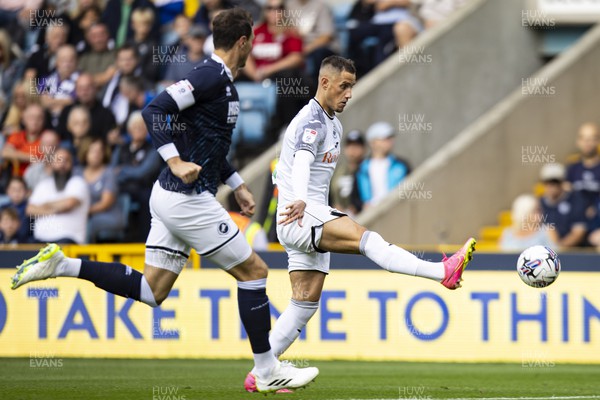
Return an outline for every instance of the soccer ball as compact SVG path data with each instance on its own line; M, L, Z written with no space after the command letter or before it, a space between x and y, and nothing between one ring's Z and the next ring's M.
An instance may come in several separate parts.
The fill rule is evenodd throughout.
M557 254L551 249L544 246L539 245L530 247L522 252L517 263L517 271L522 281L528 285L533 287L540 288L546 287L553 283L557 278L561 269L560 261Z

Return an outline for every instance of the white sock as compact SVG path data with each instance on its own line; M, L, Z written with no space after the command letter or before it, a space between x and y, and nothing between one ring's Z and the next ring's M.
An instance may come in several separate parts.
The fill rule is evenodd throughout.
M275 326L271 332L269 339L270 344L274 354L278 357L287 350L300 334L302 330L318 309L319 302L299 301L292 299L287 307L277 320Z
M385 241L378 233L371 231L366 231L361 238L360 247L360 252L384 269L392 272L427 278L440 282L445 276L445 270L442 262L435 263L422 260L411 253L399 247Z
M65 257L61 263L56 267L54 274L55 276L68 277L78 277L80 272L81 264L81 260L79 259L69 258Z
M140 282L141 287L140 294L140 301L152 307L157 307L157 304L151 288L148 283L145 277L145 276L142 275L141 284Z
M252 373L261 377L268 376L272 373L271 372L276 365L277 364L277 360L274 355L272 348L266 352L257 354L258 353L253 353L254 361L255 365L252 371Z

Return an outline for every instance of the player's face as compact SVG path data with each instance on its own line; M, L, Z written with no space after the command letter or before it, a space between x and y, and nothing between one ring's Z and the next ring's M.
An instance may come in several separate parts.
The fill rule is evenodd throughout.
M352 89L356 82L356 75L346 71L342 71L342 72L333 76L331 83L327 92L328 94L328 105L334 112L342 112L344 109L348 101L352 96Z

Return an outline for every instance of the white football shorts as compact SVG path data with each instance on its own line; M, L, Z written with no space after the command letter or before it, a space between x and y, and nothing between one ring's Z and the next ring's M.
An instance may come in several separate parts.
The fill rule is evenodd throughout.
M316 205L312 204L306 206L302 223L302 227L295 221L285 226L277 225L277 233L279 241L285 249L288 255L288 271L303 270L316 270L328 274L330 265L330 252L324 252L318 248L321 239L323 226L326 222L347 215L327 205ZM278 222L280 218L279 215L283 208L277 210Z
M186 194L164 190L157 181L153 187L150 199L151 227L146 243L146 263L152 266L169 270L177 274L181 272L189 256L190 249L194 248L201 257L206 257L226 271L248 259L252 253L252 249L227 212L210 192L205 192L198 194Z

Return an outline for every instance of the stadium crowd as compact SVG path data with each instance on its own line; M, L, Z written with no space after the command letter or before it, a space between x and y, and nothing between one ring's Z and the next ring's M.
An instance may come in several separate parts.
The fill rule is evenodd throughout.
M255 84L257 88L274 83L277 87L294 86L301 90L275 92L275 108L259 141L252 144L254 152L260 152L278 140L283 128L314 93L319 63L327 55L338 54L354 57L360 78L397 49L404 46L419 32L433 25L464 4L466 0L359 0L346 7L331 7L325 0L207 0L202 2L177 0L3 0L0 6L0 128L0 243L19 243L49 241L68 243L86 243L120 241L144 241L149 228L150 215L148 204L151 186L164 164L151 143L140 112L161 90L184 77L195 65L212 52L211 21L220 11L237 6L251 11L255 21L255 34L252 54L240 80ZM393 134L388 127L381 125L368 131L366 137L373 152L364 162L352 144L364 147L364 139L357 133L348 136L349 171L357 174L350 184L358 189L348 191L348 179L340 179L342 197L354 196L352 202L335 204L354 213L373 204L408 173L408 165L392 156ZM230 161L240 169L249 155L244 141L234 138ZM155 123L166 125L177 122L166 119ZM384 177L371 182L371 176Z

